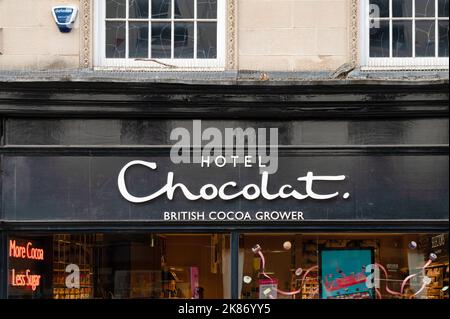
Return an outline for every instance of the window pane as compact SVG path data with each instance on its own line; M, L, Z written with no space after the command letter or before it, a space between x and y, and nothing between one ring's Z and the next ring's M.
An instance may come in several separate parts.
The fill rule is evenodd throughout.
M171 23L152 23L152 37L151 48L152 52L151 54L152 58L167 58L165 59L171 58Z
M197 18L200 19L216 19L217 17L217 0L197 0Z
M171 18L171 0L151 0L152 2L152 18L158 19L165 18Z
M415 11L416 17L435 17L435 0L415 0Z
M420 21L416 21L416 57L435 57L435 20L427 21L422 21L418 20Z
M439 10L438 8L438 13L439 17L449 17L449 0L439 0L438 2Z
M174 10L175 18L184 19L193 19L194 17L194 0L175 0L175 6Z
M194 23L175 23L174 44L174 58L194 58Z
M412 57L412 21L393 21L393 57Z
M217 24L214 22L207 22L201 23L199 22L197 26L198 35L197 42L197 58L202 59L213 59L217 58Z
M377 21L378 25L374 25L370 30L370 57L389 57L389 21Z
M126 18L126 0L106 0L106 18Z
M448 273L448 234L379 234L371 233L359 234L314 234L286 233L282 234L260 233L241 235L239 261L243 271L238 275L241 287L240 295L242 299L397 299L448 299ZM379 285L372 285L376 280ZM374 279L374 269L376 274Z
M148 58L148 22L129 22L129 58Z
M107 21L105 30L106 36L106 58L125 58L125 22L111 22Z
M148 18L149 10L148 4L148 0L130 0L129 5L130 3L129 12L129 18Z
M392 0L393 17L412 17L412 0Z
M447 21L439 21L439 57L449 57L449 22Z

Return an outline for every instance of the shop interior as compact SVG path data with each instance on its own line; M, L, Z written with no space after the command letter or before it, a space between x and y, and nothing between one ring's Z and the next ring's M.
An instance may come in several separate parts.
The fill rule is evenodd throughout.
M9 258L9 282L8 293L10 298L90 299L95 298L107 299L152 298L180 298L184 299L199 298L222 298L231 292L227 280L224 285L223 272L230 273L223 267L230 263L225 257L231 255L222 251L229 251L229 236L220 234L155 234L151 233L133 234L104 233L100 234L58 234L46 236L11 236L10 240L24 247L29 243L41 247L45 252L44 260ZM40 285L33 291L30 287L10 277L24 276L26 281L26 270L41 275ZM73 266L79 273L78 279L70 283L70 277L73 273Z
M8 298L88 299L170 298L185 299L231 299L231 277L237 275L239 279L239 294L241 299L366 299L370 298L387 299L397 298L438 299L449 298L448 291L449 279L448 234L421 234L349 233L345 234L315 233L245 233L240 235L238 274L231 274L230 234L110 233L76 233L33 235L13 234L9 236L8 281Z
M448 298L449 271L448 254L448 234L332 234L264 234L241 234L240 249L243 261L241 298L248 299L274 298L281 299L316 299L325 298L348 299L375 298L384 299L399 298L440 299ZM367 289L366 285L367 277L372 274L376 282L375 289ZM265 296L262 292L261 285L267 285L276 294ZM366 269L368 264L382 265L375 268L379 270L375 278L375 270ZM400 292L405 279L414 273L414 276L403 285L403 294L394 294ZM329 252L335 255L331 260L324 257ZM429 281L423 290L419 292L422 287L424 280ZM255 253L255 247L259 247L261 253ZM339 289L339 285L332 286L332 283L339 283L343 286ZM361 263L357 265L358 258L362 258Z

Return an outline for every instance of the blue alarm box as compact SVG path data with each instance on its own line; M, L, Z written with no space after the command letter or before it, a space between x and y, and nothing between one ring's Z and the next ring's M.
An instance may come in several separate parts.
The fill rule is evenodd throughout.
M52 7L52 13L55 21L60 31L61 32L66 33L70 32L73 27L74 23L76 19L78 9L74 6L54 6L56 7Z

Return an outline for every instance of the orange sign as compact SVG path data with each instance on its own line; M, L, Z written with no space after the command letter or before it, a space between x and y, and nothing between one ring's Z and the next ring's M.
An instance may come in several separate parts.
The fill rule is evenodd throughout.
M24 246L18 245L15 240L10 240L9 243L9 257L13 258L17 258L33 260L44 260L44 249L36 248L33 247L33 243L31 242L26 242L28 243Z
M32 274L31 270L27 269L24 273L16 273L16 269L11 269L11 286L20 287L30 287L34 292L39 285L40 287L40 283L41 275L38 275Z

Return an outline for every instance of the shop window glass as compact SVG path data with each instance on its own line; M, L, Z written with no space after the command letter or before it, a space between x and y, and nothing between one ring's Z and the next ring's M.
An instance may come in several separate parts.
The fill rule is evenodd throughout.
M448 299L449 270L448 255L448 234L354 234L350 235L312 234L247 234L240 237L240 297L246 299L399 299Z
M93 234L11 235L8 239L8 298L82 299L99 298L105 299L154 298L230 298L229 255L229 236L217 234L164 234L146 233L124 234L100 233Z

